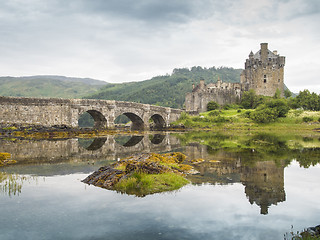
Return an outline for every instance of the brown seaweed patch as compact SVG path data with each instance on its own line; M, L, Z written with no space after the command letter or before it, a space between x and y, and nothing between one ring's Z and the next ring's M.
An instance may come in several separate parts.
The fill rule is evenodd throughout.
M0 166L4 166L4 165L16 163L16 161L11 159L9 158L11 158L11 154L9 153L4 152L0 152Z

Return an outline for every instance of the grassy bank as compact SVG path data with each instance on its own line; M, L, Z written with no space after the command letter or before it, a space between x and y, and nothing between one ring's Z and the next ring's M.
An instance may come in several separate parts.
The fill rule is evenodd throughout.
M174 122L173 125L182 125L187 128L200 130L229 130L248 131L246 130L255 131L280 131L286 133L297 132L295 133L311 132L320 128L320 111L290 110L286 117L277 118L276 120L270 123L257 123L248 116L257 110L235 109L230 110L215 110L202 113L197 116L193 116L183 113L178 121Z

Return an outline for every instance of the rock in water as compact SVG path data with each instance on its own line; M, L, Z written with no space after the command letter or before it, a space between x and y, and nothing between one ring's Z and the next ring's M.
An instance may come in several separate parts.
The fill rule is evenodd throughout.
M187 173L192 170L192 167L188 165L182 164L186 157L186 156L181 153L175 153L159 154L152 153L148 154L142 154L129 157L114 163L109 166L105 166L96 171L83 180L82 182L96 186L112 190L117 190L115 188L117 184L123 180L127 180L131 178L137 177L137 173L141 175L138 177L138 181L134 180L133 182L136 181L136 187L138 190L141 185L139 182L141 176L150 175L157 176L161 174L170 173L177 174L180 178ZM170 186L167 182L162 184ZM185 183L189 182L185 179ZM154 178L156 182L156 177L154 177ZM153 193L157 191L155 190Z

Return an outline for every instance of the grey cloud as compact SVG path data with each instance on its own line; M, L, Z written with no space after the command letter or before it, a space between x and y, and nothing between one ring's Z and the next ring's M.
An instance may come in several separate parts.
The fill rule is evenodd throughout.
M197 6L196 2L202 2L204 1L199 1L183 0L185 1L177 0L164 1L158 0L141 0L137 1L127 0L110 0L106 1L100 0L95 1L82 1L82 6L84 11L90 10L95 13L101 14L105 14L122 18L127 18L140 21L151 22L180 22L185 21L192 16L196 15Z
M284 55L288 57L288 79L296 79L298 74L290 74L290 62L297 58L299 62L304 58L294 57L302 42L306 47L303 52L315 52L307 59L317 59L319 46L318 20L320 0L261 0L257 1L247 0L44 0L7 0L0 2L0 45L2 69L3 74L12 75L31 74L55 74L94 77L102 79L117 79L116 81L142 80L165 71L169 72L176 67L203 64L208 66L219 65L234 67L234 63L242 64L249 51L258 48L260 42L267 41ZM308 79L316 78L309 75ZM316 76L315 71L309 71Z

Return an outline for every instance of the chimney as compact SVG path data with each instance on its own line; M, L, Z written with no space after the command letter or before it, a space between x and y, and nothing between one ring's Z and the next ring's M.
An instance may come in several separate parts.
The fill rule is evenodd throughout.
M265 62L267 62L268 58L268 43L263 43L259 44L261 45L260 60L264 63Z
M278 55L278 53L276 49L275 51L274 49L273 54Z

